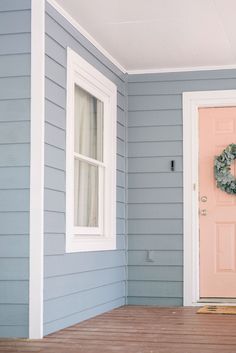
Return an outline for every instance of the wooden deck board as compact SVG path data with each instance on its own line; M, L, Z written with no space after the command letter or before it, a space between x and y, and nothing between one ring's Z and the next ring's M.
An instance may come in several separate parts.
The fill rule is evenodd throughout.
M202 315L196 314L197 308L164 308L132 306L126 306L101 315L73 326L49 335L42 340L33 341L25 340L0 340L0 352L13 353L13 352L84 353L201 353L236 353L236 316L224 315Z

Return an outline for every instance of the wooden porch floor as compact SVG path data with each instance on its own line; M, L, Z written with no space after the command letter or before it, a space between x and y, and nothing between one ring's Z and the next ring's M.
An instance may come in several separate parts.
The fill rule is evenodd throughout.
M0 352L33 352L78 353L189 353L208 353L213 352L218 353L236 353L236 315L206 315L196 314L196 308L166 308L131 306L126 306L101 315L94 318L68 328L49 335L40 341L14 340L0 340Z

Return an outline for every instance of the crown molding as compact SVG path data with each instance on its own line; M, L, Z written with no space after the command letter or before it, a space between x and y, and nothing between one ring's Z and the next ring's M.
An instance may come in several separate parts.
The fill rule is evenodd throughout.
M64 9L54 0L47 0L47 2L57 10L71 25L75 28L91 43L107 58L119 69L124 73L127 73L127 71L113 56L96 41L79 23Z
M182 72L201 71L206 71L221 70L232 69L236 69L236 64L234 65L230 65L210 66L200 66L173 68L152 69L130 70L127 70L127 73L130 75L145 74L149 74L168 73Z

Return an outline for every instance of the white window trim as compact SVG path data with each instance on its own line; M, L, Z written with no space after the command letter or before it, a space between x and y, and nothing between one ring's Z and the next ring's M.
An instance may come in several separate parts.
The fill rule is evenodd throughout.
M66 143L66 252L73 252L111 250L116 248L116 140L117 90L116 86L100 72L96 69L70 48L67 48L67 102ZM104 123L104 160L109 171L109 175L107 175L106 186L106 190L112 190L112 192L106 192L104 200L104 214L102 214L104 234L99 236L90 227L82 234L76 234L76 227L74 227L74 88L75 84L92 94L105 103L104 106L105 111L103 117L110 117Z
M198 108L205 107L213 107L236 106L236 90L226 90L222 91L183 92L183 162L184 208L184 286L183 290L184 294L184 306L198 306L204 304L200 301L199 284L199 216L198 212L199 208L198 193L199 195L198 180L198 152L199 144L198 123L199 119ZM219 305L223 305L227 304L227 298L225 303L214 302ZM208 304L214 304L212 301ZM231 303L228 305L235 305Z

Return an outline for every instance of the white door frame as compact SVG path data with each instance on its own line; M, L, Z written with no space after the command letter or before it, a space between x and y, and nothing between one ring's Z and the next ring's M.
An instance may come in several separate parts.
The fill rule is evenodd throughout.
M222 91L183 92L183 168L184 206L184 237L183 241L184 251L184 286L183 290L184 296L183 306L192 306L203 305L198 301L200 300L199 291L199 216L198 212L199 208L198 194L199 196L198 181L198 143L199 139L198 128L198 108L203 107L213 107L236 106L236 90L226 90Z

